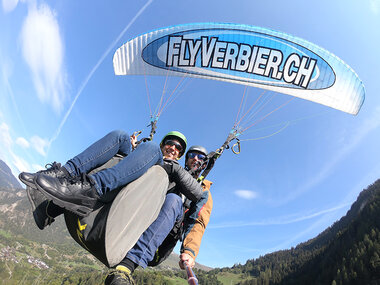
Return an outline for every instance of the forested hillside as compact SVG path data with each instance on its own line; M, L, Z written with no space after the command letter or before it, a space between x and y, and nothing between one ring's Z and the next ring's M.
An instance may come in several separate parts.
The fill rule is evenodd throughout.
M231 268L220 268L209 271L195 270L200 285L233 284L267 284L325 284L329 285L348 284L364 284L375 285L380 283L380 179L361 193L346 215L316 237L293 248L272 253L256 259L249 260L243 265L237 265ZM108 269L73 241L66 230L62 217L42 232L35 226L28 201L24 189L10 187L17 179L7 172L2 178L4 187L0 187L0 276L3 284L101 284ZM158 269L138 270L133 274L138 284L187 284L185 272L178 269L177 261L179 257L174 257Z
M256 259L249 260L243 265L237 265L232 268L216 269L208 273L217 275L226 272L243 275L245 280L237 284L325 284L329 285L342 284L380 284L380 179L361 193L346 215L316 237L289 250L275 252Z
M30 203L27 198L26 192L4 162L0 167L0 195L0 272L1 284L101 284L108 270L105 266L98 261L90 254L79 246L70 236L67 230L62 216L58 217L54 223L42 231L38 229L33 220ZM136 279L142 284L170 284L167 282L175 282L175 284L187 284L183 271L179 270L178 263L178 256L172 255L156 271L150 270L136 272ZM196 264L200 268L209 269L204 265Z

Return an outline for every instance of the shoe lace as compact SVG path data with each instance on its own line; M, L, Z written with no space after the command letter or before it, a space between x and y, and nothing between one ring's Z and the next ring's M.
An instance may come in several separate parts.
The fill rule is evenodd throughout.
M48 173L53 172L60 169L61 168L61 164L54 161L53 163L49 163L45 165L46 170L43 172Z
M136 283L135 284L134 280L130 274L124 273L124 274L129 282L130 282L131 285L135 285Z
M134 280L130 274L122 270L114 269L109 273L109 277L110 276L114 275L116 279L117 278L121 278L120 279L128 281L130 285L136 285L136 282L135 284Z
M120 275L121 273L127 281L128 280L131 285L135 285L134 279L132 277L130 272L127 272L123 270L118 270Z

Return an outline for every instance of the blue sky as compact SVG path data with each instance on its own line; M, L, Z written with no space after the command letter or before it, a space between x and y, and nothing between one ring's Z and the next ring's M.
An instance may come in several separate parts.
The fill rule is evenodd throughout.
M64 162L113 129L121 129L131 132L141 129L148 136L149 110L144 76L114 76L111 57L117 48L130 39L152 30L167 26L196 22L219 22L238 23L263 27L285 32L312 42L334 53L354 69L366 86L366 99L359 115L355 116L297 98L242 135L242 152L238 156L227 150L216 164L209 177L214 183L212 189L214 208L197 261L206 265L215 267L229 266L278 250L292 247L315 236L345 214L361 190L380 177L379 146L380 104L378 77L380 34L380 1L319 1L317 5L302 1L197 1L112 1L54 1L2 0L0 21L0 158L8 164L16 176L21 171L36 171L51 161ZM234 122L244 90L243 86L229 83L187 78L177 97L159 119L156 141L169 130L177 129L185 133L190 144L201 144L213 151L222 144ZM165 83L165 77L147 77L147 84L153 107L157 105ZM288 100L288 95L276 94L270 104L275 108ZM168 90L174 90L179 79L173 78L167 84ZM255 88L248 88L250 99L261 92Z

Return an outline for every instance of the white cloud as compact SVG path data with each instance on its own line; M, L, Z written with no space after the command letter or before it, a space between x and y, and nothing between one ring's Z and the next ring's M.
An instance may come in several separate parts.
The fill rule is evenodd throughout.
M39 99L43 102L47 102L53 106L54 110L58 112L62 110L64 99L65 101L65 86L66 72L63 66L64 56L64 49L59 26L54 13L45 3L38 8L31 6L28 14L24 22L21 34L22 48L24 58L31 69L33 80Z
M7 57L1 59L2 61L1 71L2 73L2 78L8 85L9 78L12 76L14 67L13 66L13 62Z
M380 128L380 106L376 106L374 111L372 115L368 118L359 126L357 130L350 133L354 134L348 139L342 141L342 142L347 141L345 144L336 151L335 156L331 157L329 161L322 167L318 173L315 173L314 177L308 181L307 181L297 189L291 192L287 197L283 197L279 202L279 200L271 201L273 204L278 205L286 204L290 201L294 200L304 193L311 190L323 181L330 176L336 166L340 163L356 148L360 145L366 137L376 129Z
M42 166L37 164L33 164L32 167L35 173L36 172L42 170L44 170L46 168Z
M49 146L49 142L47 139L43 139L38 136L33 136L30 141L33 147L37 152L43 156L46 156L46 150Z
M249 200L253 199L257 197L257 193L253 191L247 190L237 190L234 192L238 197Z
M7 13L13 11L17 5L19 1L17 0L2 0L2 4L4 12Z
M380 8L380 0L370 0L370 8L373 13L377 15L379 14Z
M15 98L16 97L14 94L10 79L13 74L14 65L10 58L6 57L3 63L2 64L2 70L1 68L2 74L2 80L1 85L5 88L5 92L11 100L12 104L13 104L13 108L12 112L14 117L17 117L21 125L24 129L26 129L23 118L20 114L19 107L17 102ZM9 109L8 103L1 106L2 107L6 109Z
M22 171L27 171L29 170L29 166L27 162L22 158L18 156L13 152L12 147L14 142L13 141L10 133L10 129L8 125L7 124L3 122L0 126L0 159L4 160L11 169L14 174L19 172Z
M28 172L30 168L29 164L22 158L18 156L13 153L12 154L12 161L13 165L17 168L18 172L26 171ZM13 171L11 172L14 174L17 172Z
M0 124L0 159L6 162L11 169L12 173L16 174L22 171L30 172L32 169L37 171L38 170L44 169L44 167L34 164L31 168L27 161L23 157L16 154L13 150L15 143L25 148L33 147L33 149L43 156L46 156L46 150L49 146L49 141L38 136L33 136L29 142L24 138L20 137L15 140L12 139L10 128L5 122Z
M346 207L350 205L349 203L345 203L329 209L321 210L317 212L308 214L289 215L285 216L258 221L247 222L235 221L230 223L216 224L210 226L210 228L233 228L237 227L258 226L265 226L280 225L284 225L296 223L326 215L334 212Z
M153 1L154 0L150 0L146 2L146 3L137 13L126 26L116 39L115 39L105 52L103 54L96 64L82 83L76 95L59 126L56 132L52 138L51 137L50 144L54 142L61 132L61 131L75 104L77 100L86 86L89 81L100 65L114 48L116 44L120 42L120 40L129 29L135 22L138 18L148 7Z
M3 122L0 126L0 144L2 145L2 149L6 149L4 150L10 149L11 146L13 142L9 132L9 128L7 124Z
M29 148L30 144L29 143L25 138L21 137L20 137L16 139L16 143L22 147L23 148Z

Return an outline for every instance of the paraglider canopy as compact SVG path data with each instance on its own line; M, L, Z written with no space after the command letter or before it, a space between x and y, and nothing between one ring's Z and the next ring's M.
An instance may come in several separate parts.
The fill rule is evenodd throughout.
M339 58L322 48L305 40L280 32L263 28L244 25L217 23L198 23L173 26L153 31L135 38L127 42L116 51L113 59L115 75L129 75L134 74L196 77L224 81L253 86L286 94L318 103L352 114L358 113L364 101L364 86L359 78L353 70Z

